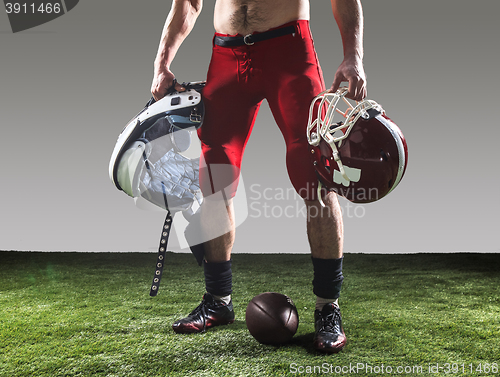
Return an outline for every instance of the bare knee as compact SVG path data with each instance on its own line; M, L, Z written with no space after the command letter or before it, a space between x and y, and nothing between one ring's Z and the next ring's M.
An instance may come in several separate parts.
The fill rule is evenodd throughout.
M336 192L331 191L322 197L324 207L319 200L304 200L307 210L307 214L308 220L325 218L334 219L342 216L338 198Z

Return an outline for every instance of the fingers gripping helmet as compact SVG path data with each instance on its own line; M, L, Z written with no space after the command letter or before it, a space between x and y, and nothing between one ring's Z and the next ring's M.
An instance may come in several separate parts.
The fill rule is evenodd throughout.
M321 202L320 190L322 185L355 203L367 203L376 201L387 195L399 184L406 170L408 155L406 141L400 129L385 113L384 109L374 101L366 99L353 105L346 98L347 88L340 88L336 93L323 92L311 102L307 131L307 136L311 149L312 160L319 179L318 196Z
M189 148L191 140L191 133L202 126L204 114L204 108L201 93L205 82L183 84L187 90L183 92L170 91L164 98L156 102L152 98L147 104L144 109L131 120L122 131L114 148L109 166L109 172L110 178L117 188L132 197L137 198L141 197L158 206L173 212L188 210L194 202L201 202L201 195L198 178L199 166L199 155L194 160L181 154Z

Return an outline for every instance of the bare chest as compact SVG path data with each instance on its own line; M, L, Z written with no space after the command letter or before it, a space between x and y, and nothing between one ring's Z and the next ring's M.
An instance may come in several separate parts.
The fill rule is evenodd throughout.
M221 33L232 34L244 34L259 31L264 31L269 29L297 19L309 19L309 3L305 0L217 0L215 8L214 23L216 30Z

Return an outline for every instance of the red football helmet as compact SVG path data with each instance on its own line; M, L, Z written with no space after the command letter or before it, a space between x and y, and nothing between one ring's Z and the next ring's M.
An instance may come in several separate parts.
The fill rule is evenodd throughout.
M408 154L406 141L400 129L391 119L387 117L383 108L373 100L364 100L352 105L345 97L348 88L341 88L335 93L322 92L311 102L307 131L307 136L311 149L312 160L319 178L318 196L321 202L320 190L322 185L354 203L366 203L373 202L382 198L392 191L400 182L406 170ZM344 116L341 121L336 121L336 113ZM347 109L343 111L338 108L342 105L347 105Z

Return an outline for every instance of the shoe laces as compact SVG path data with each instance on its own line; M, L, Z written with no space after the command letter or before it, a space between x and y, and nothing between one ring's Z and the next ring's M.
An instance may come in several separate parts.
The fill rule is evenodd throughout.
M202 313L204 317L205 315L206 317L207 312L206 314L207 301L205 297L204 296L201 302L189 315L190 316L199 315L197 314Z
M212 299L213 300L208 301L205 295L204 295L202 300L200 304L190 313L190 316L193 315L199 314L200 312L205 316L208 314L206 309L210 309L214 310L217 309L218 306L216 301ZM222 302L220 306L225 306Z
M320 313L321 319L321 324L319 330L321 333L322 331L329 332L340 332L340 323L341 317L340 312L337 307L333 309L334 310L325 315L322 313Z

